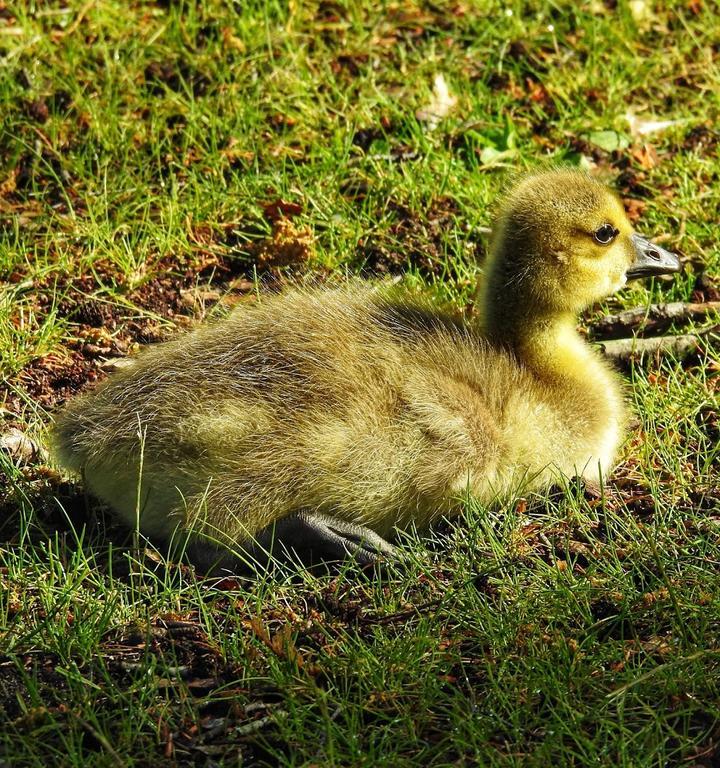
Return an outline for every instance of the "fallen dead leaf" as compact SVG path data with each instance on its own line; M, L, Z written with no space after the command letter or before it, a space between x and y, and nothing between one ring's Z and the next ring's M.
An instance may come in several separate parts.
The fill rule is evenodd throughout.
M9 174L0 184L0 195L5 196L13 193L16 189L17 183L17 179L20 168L14 168Z
M528 77L526 80L526 84L528 97L533 103L548 105L552 103L552 100L546 88L543 84Z
M642 120L635 115L632 110L628 110L625 115L631 134L635 137L644 136L653 133L658 133L674 126L683 124L688 121L684 119L656 120Z
M644 143L631 149L631 155L641 168L645 170L650 170L656 167L659 162L657 152L654 146L648 143Z
M640 646L645 653L649 656L664 659L675 650L674 646L671 641L673 639L659 636L653 636L645 640L640 641Z
M301 214L303 210L302 206L298 203L290 202L279 198L263 205L263 211L266 219L273 222L283 218L291 218Z
M244 53L246 49L245 43L241 39L234 35L232 30L229 26L222 29L222 38L224 47L233 49L241 53Z
M646 201L633 198L624 198L623 203L628 217L634 225L642 216L647 207Z
M653 592L644 593L642 596L642 601L645 606L650 606L659 601L663 601L669 598L669 593L668 589L663 587Z
M450 93L448 86L442 73L437 73L434 79L432 96L430 101L427 105L416 112L416 116L418 120L425 123L428 131L435 130L443 119L447 117L457 104L457 98Z

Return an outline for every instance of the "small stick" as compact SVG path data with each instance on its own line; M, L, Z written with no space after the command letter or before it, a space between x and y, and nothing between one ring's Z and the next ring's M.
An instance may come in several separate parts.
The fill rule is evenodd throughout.
M714 312L720 313L720 301L711 301L702 303L695 303L675 302L635 308L612 315L605 316L592 323L591 330L593 338L600 339L608 339L621 337L630 330L649 332L661 330L673 323L703 318Z
M686 358L698 350L701 338L720 327L720 325L699 333L674 336L668 336L649 338L629 338L603 341L598 345L607 358L620 362L625 362L651 354L671 354L679 358Z

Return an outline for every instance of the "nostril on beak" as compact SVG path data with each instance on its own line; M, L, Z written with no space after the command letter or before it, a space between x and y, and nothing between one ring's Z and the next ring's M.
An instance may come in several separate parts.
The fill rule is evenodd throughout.
M665 250L662 246L658 245L635 233L631 237L635 260L627 272L628 278L632 279L638 277L664 274L681 271L681 264L677 255Z

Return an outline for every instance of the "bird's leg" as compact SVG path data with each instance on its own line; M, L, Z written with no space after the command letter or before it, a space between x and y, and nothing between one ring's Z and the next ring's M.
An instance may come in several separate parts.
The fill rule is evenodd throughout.
M252 555L256 557L263 552L272 556L294 553L303 560L310 558L312 562L336 560L354 559L361 564L375 563L382 558L396 558L396 548L367 527L350 523L335 517L315 512L299 512L275 522L262 530L255 536L255 543L252 548Z

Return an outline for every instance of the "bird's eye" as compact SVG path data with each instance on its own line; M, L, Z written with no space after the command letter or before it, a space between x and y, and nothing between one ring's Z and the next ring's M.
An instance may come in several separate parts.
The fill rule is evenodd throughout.
M605 245L609 244L618 234L618 230L609 224L604 224L596 230L593 234L594 239L599 243Z

